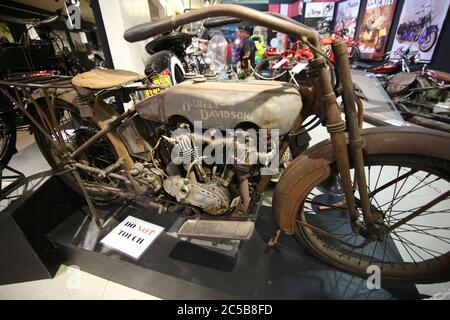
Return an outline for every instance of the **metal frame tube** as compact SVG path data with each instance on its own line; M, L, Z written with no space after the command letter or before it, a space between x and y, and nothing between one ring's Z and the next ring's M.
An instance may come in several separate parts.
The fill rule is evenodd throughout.
M358 115L355 108L356 100L355 102L354 86L351 77L349 62L347 55L347 43L344 41L338 41L332 44L334 52L337 70L342 81L342 95L349 139L350 149L352 154L355 170L355 178L357 183L360 196L360 200L364 218L367 227L371 227L374 223L370 207L370 201L367 188L367 183L365 175L363 154L362 150L363 142L360 133L358 121Z

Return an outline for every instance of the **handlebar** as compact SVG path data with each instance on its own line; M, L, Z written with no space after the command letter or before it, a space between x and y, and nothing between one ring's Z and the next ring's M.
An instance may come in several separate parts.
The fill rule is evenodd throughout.
M35 28L36 26L37 28L41 26L50 24L56 21L60 18L60 15L53 15L55 16L50 16L49 18L42 20L39 21L33 24Z
M44 25L50 24L59 19L60 15L55 15L45 19L36 21L35 19L31 19L19 18L8 16L1 14L0 15L0 20L4 20L3 21L27 25L25 24L30 24L34 27L38 27Z
M224 16L234 18L238 18L288 34L296 36L304 42L309 42L316 47L320 47L319 37L318 32L290 18L277 14L267 14L244 6L227 4L222 4L204 8L176 16L172 16L135 26L125 31L124 38L129 42L138 42L159 34L173 30L180 26L207 18Z
M214 28L226 25L230 25L235 24L242 22L242 19L229 17L223 17L219 18L210 18L206 19L203 25L206 28Z
M236 24L242 22L243 20L239 18L227 17L221 17L217 19L213 18L210 18L206 19L203 25L206 28L211 28L218 27L224 25ZM307 26L303 25L294 19L288 17L276 12L273 12L267 11L266 14L291 22L297 25L301 25L301 26L305 27Z

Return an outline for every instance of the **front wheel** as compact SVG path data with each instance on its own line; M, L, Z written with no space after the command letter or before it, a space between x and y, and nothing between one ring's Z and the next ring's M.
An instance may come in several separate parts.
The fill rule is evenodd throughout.
M349 216L343 191L335 163L330 166L332 174L326 180L313 188L298 212L295 236L300 243L321 260L340 269L367 278L370 265L378 267L381 272L381 281L385 283L429 283L447 281L450 277L450 195L450 161L423 156L403 154L378 154L365 156L365 171L372 212L381 222L377 231L371 231L363 236L353 231L349 222ZM358 219L364 229L365 225L361 208L357 207ZM359 191L354 187L356 203L359 207ZM364 244L367 238L372 239Z

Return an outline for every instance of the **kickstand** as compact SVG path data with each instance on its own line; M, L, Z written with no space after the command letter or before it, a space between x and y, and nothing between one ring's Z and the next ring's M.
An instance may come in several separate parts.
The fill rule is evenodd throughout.
M277 229L276 233L275 234L269 241L267 245L270 247L272 247L276 245L279 239L281 233L281 229Z
M76 170L73 170L73 174L79 185L85 198L89 208L90 214L92 218L95 222L100 231L106 228L122 211L131 201L130 199L124 202L124 204L120 207L103 223L102 223L100 218L98 215L94 205L92 201L91 197L86 189L82 180L79 174Z
M26 179L25 175L21 172L8 166L5 166L3 170L0 171L0 199L4 199L19 186L23 183ZM4 180L12 180L10 179L14 179L14 181L8 185L4 188L3 189L3 184ZM6 169L10 171L14 174L12 175L4 176L2 171Z

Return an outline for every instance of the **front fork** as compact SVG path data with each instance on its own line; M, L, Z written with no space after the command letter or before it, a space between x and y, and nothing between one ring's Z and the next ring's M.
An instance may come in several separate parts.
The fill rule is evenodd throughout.
M360 135L360 131L358 123L358 117L355 107L355 101L354 88L351 76L349 62L347 55L347 45L345 41L336 41L332 46L333 48L336 66L341 84L342 95L346 122L343 121L329 77L328 72L324 65L319 70L320 87L323 91L322 102L326 109L327 129L330 134L336 157L336 160L339 171L342 184L346 198L346 202L349 212L352 229L355 233L361 233L361 226L357 212L352 179L350 171L349 151L347 147L347 139L345 133L347 129L350 149L353 161L355 172L355 180L360 196L360 203L366 227L369 231L374 225L374 220L371 209L364 168L363 149L363 141ZM324 58L317 58L319 62Z

